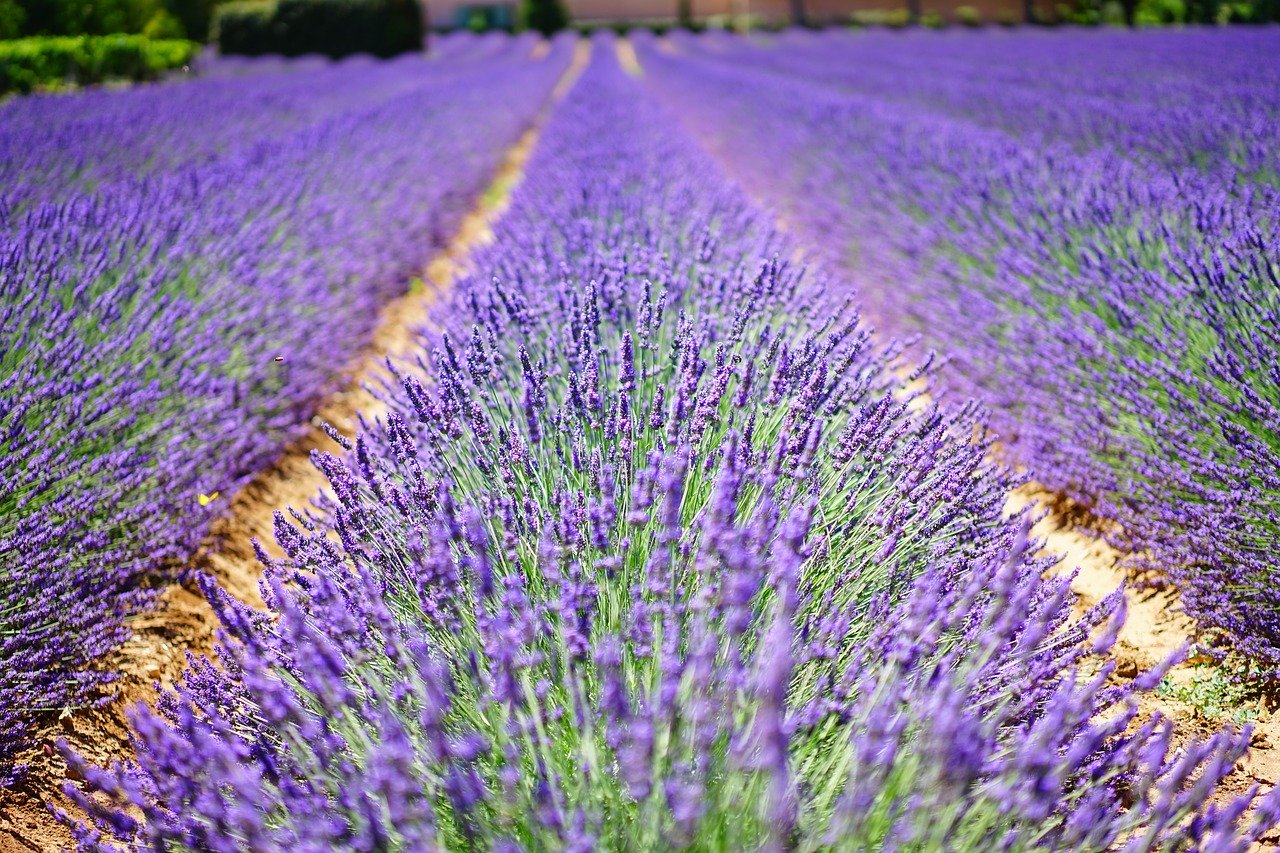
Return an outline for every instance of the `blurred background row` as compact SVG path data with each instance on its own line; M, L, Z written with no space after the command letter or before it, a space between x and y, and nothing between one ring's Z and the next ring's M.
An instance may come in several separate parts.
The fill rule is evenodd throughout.
M425 48L429 31L535 30L547 34L567 28L627 30L638 27L660 31L672 28L770 29L788 26L982 27L992 25L1112 25L1153 26L1187 24L1266 23L1280 21L1280 0L488 0L108 0L0 0L0 80L8 78L8 90L53 84L94 82L111 77L143 79L177 67L188 66L203 44L213 42L223 53L292 55L318 53L335 57L359 52L385 56ZM24 67L31 69L22 82L12 79Z
M590 30L601 27L771 28L790 25L909 26L1053 24L1101 25L1134 25L1257 23L1280 21L1280 0L490 0L417 0L426 29L440 31L467 29L477 31L577 27ZM219 7L270 7L272 0L0 0L0 38L11 39L27 36L134 34L204 41L216 34ZM300 0L300 6L368 6L367 0ZM539 6L557 7L556 17L540 16ZM372 5L397 5L383 0Z

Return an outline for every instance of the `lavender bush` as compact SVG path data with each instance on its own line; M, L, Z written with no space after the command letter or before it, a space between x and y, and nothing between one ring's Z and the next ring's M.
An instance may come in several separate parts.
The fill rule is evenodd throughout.
M891 37L789 34L767 49L725 36L711 49L697 39L684 38L678 55L641 46L650 80L756 192L784 206L791 223L834 264L863 281L869 312L898 334L918 334L952 361L947 384L990 402L1001 442L1042 481L1114 523L1110 535L1182 588L1184 604L1214 639L1227 639L1270 674L1280 662L1280 617L1274 593L1278 577L1280 424L1280 340L1275 335L1280 263L1280 203L1273 141L1280 130L1280 81L1269 57L1280 45L1276 31L1247 31L1106 35L1044 33Z
M496 55L438 72L429 61L353 62L339 68L268 65L260 73L137 90L11 101L0 108L0 456L0 780L12 780L14 756L28 744L30 714L97 700L113 674L92 663L128 636L128 620L199 541L225 499L202 505L200 495L230 494L295 435L343 365L341 355L362 345L383 302L403 289L452 231L568 63L568 42L540 63L527 60L530 42L517 39Z
M1078 621L1070 616L1067 580L1046 580L1022 519L1001 517L1011 474L986 461L981 413L971 406L920 405L890 369L895 350L877 347L834 283L782 261L793 249L616 64L603 38L585 75L549 124L496 237L443 308L421 358L386 389L390 413L362 433L344 457L316 454L335 495L324 513L276 517L284 561L263 557L269 615L246 609L208 585L227 628L220 666L200 661L157 711L137 710L137 762L104 771L78 764L95 793L72 792L95 818L77 830L83 847L222 850L553 849L1009 849L1242 850L1276 819L1273 799L1207 804L1249 739L1229 731L1173 751L1165 721L1137 722L1130 697L1161 674L1114 688L1104 656L1124 615L1118 594Z

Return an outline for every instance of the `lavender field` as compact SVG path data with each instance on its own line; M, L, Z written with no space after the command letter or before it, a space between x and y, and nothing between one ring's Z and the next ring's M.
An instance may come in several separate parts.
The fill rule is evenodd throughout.
M452 35L401 59L203 59L194 77L129 88L10 98L0 108L0 849L164 850L999 850L1246 851L1280 843L1280 767L1271 757L1280 631L1280 28L1131 31L1052 30L556 36ZM172 594L200 600L179 619Z

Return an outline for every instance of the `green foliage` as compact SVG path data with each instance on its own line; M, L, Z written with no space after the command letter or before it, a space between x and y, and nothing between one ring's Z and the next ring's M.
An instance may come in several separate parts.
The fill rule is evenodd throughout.
M166 11L177 20L188 38L203 42L208 41L211 29L211 22L217 0L163 0Z
M910 24L910 14L906 9L898 8L887 10L869 10L854 12L850 18L852 25L857 27L876 26L884 26L896 29L905 28Z
M15 39L24 34L24 24L26 20L26 12L22 5L16 0L0 0L0 39Z
M421 9L415 0L279 0L273 20L281 35L280 52L289 55L320 53L336 58L357 53L367 53L381 57L389 57L404 52L421 50L424 36Z
M423 13L415 0L281 0L277 3L251 2L228 3L217 10L214 31L220 51L225 54L257 55L275 53L291 56L318 53L337 58L361 52L383 57L421 49L424 35Z
M1148 26L1191 24L1261 23L1280 20L1280 0L1256 0L1241 2L1225 2L1221 0L1136 0L1134 20L1137 25ZM1058 18L1061 22L1079 25L1124 24L1124 4L1114 0L1073 0L1056 6Z
M142 35L152 39L169 39L185 37L186 31L182 23L167 10L161 9L156 12L143 28Z
M1167 676L1157 687L1158 694L1193 706L1209 720L1227 722L1242 725L1249 723L1258 716L1257 706L1262 694L1257 684L1250 679L1247 667L1237 662L1210 661L1196 666L1197 673L1189 682L1177 683Z
M200 49L197 43L176 39L150 39L144 36L119 34L108 36L34 37L0 42L0 93L18 92L25 93L38 88L55 88L69 84L92 84L111 79L144 80L156 78L161 72L188 64Z
M979 27L983 24L981 13L974 6L958 6L954 11L954 17L956 22L963 26L970 27Z
M945 27L947 23L943 16L937 13L927 13L921 17L920 24L926 28L931 29L941 29Z
M1103 22L1103 11L1102 4L1091 0L1074 0L1069 3L1059 3L1056 7L1057 18L1060 22L1082 26L1095 26Z
M1233 16L1232 20L1251 23L1269 23L1280 22L1280 0L1253 0L1249 3L1232 4L1234 9L1239 9L1239 17Z
M215 9L212 27L213 37L221 53L252 56L262 55L270 52L276 40L272 30L272 21L275 9L274 4L260 0L242 0L224 4Z
M25 9L25 21L22 34L31 36L42 35L104 35L118 33L140 33L155 14L163 9L162 0L15 0Z
M120 33L141 34L156 38L189 38L202 42L208 38L211 17L218 0L0 0L0 38L8 39L29 36L107 35Z
M520 28L536 31L546 36L567 28L569 21L568 15L562 0L521 0L519 11Z
M1184 23L1187 19L1187 7L1183 0L1140 0L1136 12L1136 23L1143 25L1163 25L1175 23Z

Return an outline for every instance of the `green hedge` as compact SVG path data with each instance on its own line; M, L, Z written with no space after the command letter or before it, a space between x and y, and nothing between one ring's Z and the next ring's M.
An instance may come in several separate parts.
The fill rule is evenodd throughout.
M381 57L423 49L424 23L418 0L279 0L275 2L241 2L224 4L215 12L214 33L222 54L257 55L273 53L289 56L317 53L336 58L358 53L366 53Z
M222 54L256 56L270 53L278 40L272 32L272 23L275 7L272 2L230 2L220 6L214 12L212 28L214 38Z
M545 36L549 36L567 27L569 22L568 15L562 0L521 0L517 15L520 28L536 31Z
M26 93L38 88L52 88L68 84L91 84L110 79L144 80L156 79L163 71L189 64L201 48L197 43L176 39L152 39L138 35L111 35L105 36L31 37L0 42L0 94L14 92Z

